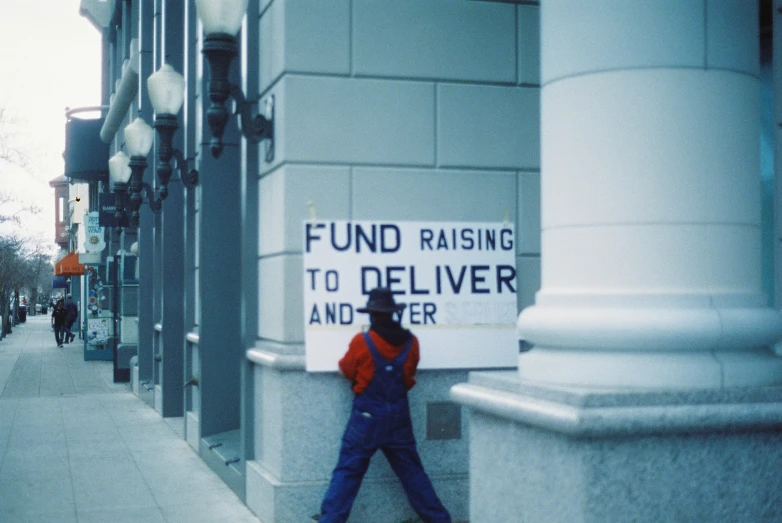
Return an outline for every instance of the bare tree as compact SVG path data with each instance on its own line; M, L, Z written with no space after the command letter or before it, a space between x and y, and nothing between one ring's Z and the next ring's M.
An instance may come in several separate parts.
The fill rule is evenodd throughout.
M19 238L11 237L0 237L0 312L2 315L2 324L0 330L0 338L11 332L12 323L11 310L11 301L15 290L20 286L23 271L21 254L23 243Z
M0 106L0 162L4 162L17 165L24 168L28 166L30 162L29 156L18 146L16 141L19 133L17 121L8 112L4 107Z
M6 192L0 191L0 224L5 223L10 223L16 225L21 225L21 219L26 214L39 214L42 210L40 207L33 205L23 203L18 197Z
M51 268L51 258L54 253L48 253L44 242L40 239L23 236L22 231L24 217L41 212L40 208L23 202L17 197L6 191L0 191L0 313L2 317L0 324L0 339L10 331L10 305L13 297L18 302L20 293L27 289L37 292L40 285L41 273L45 271L45 267ZM16 121L4 107L0 106L0 178L4 174L5 168L11 166L28 171L31 167L30 158L23 150L18 141L20 131ZM52 251L53 243L48 250Z
M52 278L54 270L54 253L49 249L50 245L40 241L32 245L32 249L29 253L27 262L28 270L28 275L26 284L28 291L27 295L32 309L27 312L35 314L35 305L48 298L51 290Z
M51 276L53 272L52 255L46 252L45 246L41 244L35 245L31 248L29 241L19 237L0 237L0 310L3 320L0 332L0 339L11 330L12 323L16 322L20 297L24 295L28 298L28 304L34 307L37 300L39 287L46 289L51 283ZM12 316L10 307L12 299L16 306Z
M31 167L30 157L19 143L20 130L17 121L4 107L0 106L0 176L4 172L3 167L16 166L28 172ZM16 224L20 224L20 216L26 213L36 214L42 210L35 206L23 203L19 198L6 191L0 191L0 223L10 222Z

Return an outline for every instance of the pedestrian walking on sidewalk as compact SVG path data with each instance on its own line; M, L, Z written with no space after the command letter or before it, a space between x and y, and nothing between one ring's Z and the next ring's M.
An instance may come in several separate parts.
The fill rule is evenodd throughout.
M350 343L347 353L339 362L339 369L351 383L355 395L349 420L343 436L337 465L321 506L321 513L312 518L322 523L346 522L371 459L377 449L381 450L401 482L411 506L425 523L451 523L451 517L437 496L430 479L424 469L418 453L412 427L407 392L416 382L414 377L419 360L418 338L394 319L394 314L401 312L407 305L395 303L393 295L388 288L377 288L370 291L367 305L356 312L370 314L370 328L368 332L356 334Z
M72 298L72 294L68 294L64 303L64 307L67 313L65 323L63 328L64 336L64 343L74 342L75 336L72 331L72 327L78 317L78 307Z
M58 347L63 347L63 336L65 335L63 331L67 315L67 311L65 309L63 300L59 300L54 307L51 317L52 326L54 330L55 337Z

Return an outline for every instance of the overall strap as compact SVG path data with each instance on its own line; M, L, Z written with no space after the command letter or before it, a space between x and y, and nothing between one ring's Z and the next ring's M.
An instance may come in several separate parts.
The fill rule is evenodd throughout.
M371 355L376 362L379 360L382 362L386 360L379 354L379 353L372 340L370 335L368 331L363 333L363 336Z
M411 348L413 339L412 336L408 339L402 351L396 357L391 360L388 360L381 355L372 340L369 332L364 332L363 335L368 348L376 363L386 364L398 359L400 363L404 363Z
M402 365L406 360L412 345L413 339L412 335L407 341L403 349L400 353L396 358Z

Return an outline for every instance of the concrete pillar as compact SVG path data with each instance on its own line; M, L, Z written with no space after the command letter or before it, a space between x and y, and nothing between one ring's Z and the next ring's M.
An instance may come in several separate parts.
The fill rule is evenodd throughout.
M161 283L162 299L161 314L163 330L160 336L160 353L161 363L159 369L160 412L165 417L182 416L184 411L184 395L183 391L184 375L185 321L184 317L185 281L184 209L185 201L184 189L177 172L170 181L168 196L163 205L161 220L161 262L163 277ZM184 71L184 2L180 0L162 3L162 48L158 50L158 67L167 62L179 72ZM175 136L174 147L183 151L184 134L181 130Z
M782 0L774 0L771 14L773 26L772 45L770 60L772 69L771 73L772 77L773 129L774 165L773 169L775 174L775 195L774 206L775 210L782 209L782 60L778 57L782 57ZM775 221L775 228L774 255L776 260L774 274L776 306L782 305L782 213L776 212L774 217Z
M199 455L243 500L245 490L244 467L239 448L241 433L241 373L245 363L245 349L242 339L242 210L241 143L243 139L234 117L226 127L223 139L224 149L218 159L211 155L209 144L212 134L205 117L211 103L207 95L209 74L206 59L199 55L195 60L202 60L200 93L205 94L195 102L200 103L201 133L198 157L200 196L197 213L195 234L197 267L196 300L199 343L197 355L192 356L194 367L198 366L197 389L199 408ZM236 58L231 67L230 82L240 83L241 58Z
M542 253L541 286L534 305L521 312L517 332L535 348L519 357L519 375L526 383L653 388L685 387L710 388L782 383L782 361L767 348L782 336L782 316L768 307L761 285L758 14L756 2L721 0L686 2L669 0L645 3L588 2L576 5L551 2L541 6L541 195Z
M153 231L155 224L155 217L148 205L144 204L140 210L140 221L138 229L139 254L138 321L138 356L139 378L142 384L140 391L142 399L152 405L154 399L150 393L154 377L154 324L159 321L159 314L155 313L153 296L154 282L158 281L157 270L154 262L155 238ZM151 13L154 9L154 0L141 0L138 15L141 64L140 77L146 79L154 70L153 50L154 34L153 18L142 13ZM138 100L138 115L144 118L148 123L152 122L152 110L145 84L142 86ZM147 179L149 179L151 170L148 166Z
M541 4L541 146L542 278L535 305L521 312L518 333L535 347L520 356L518 371L470 373L469 383L453 386L450 397L470 409L470 522L737 521L779 521L782 517L782 452L782 367L769 348L782 334L779 312L769 308L761 287L761 260L757 3L739 0L661 1L650 3L594 1L583 4L547 2Z

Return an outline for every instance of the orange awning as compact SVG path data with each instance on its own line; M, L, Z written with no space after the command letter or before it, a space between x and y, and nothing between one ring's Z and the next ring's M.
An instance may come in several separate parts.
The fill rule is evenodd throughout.
M84 265L79 263L79 257L77 251L72 251L55 263L55 275L70 276L79 276L84 274Z

